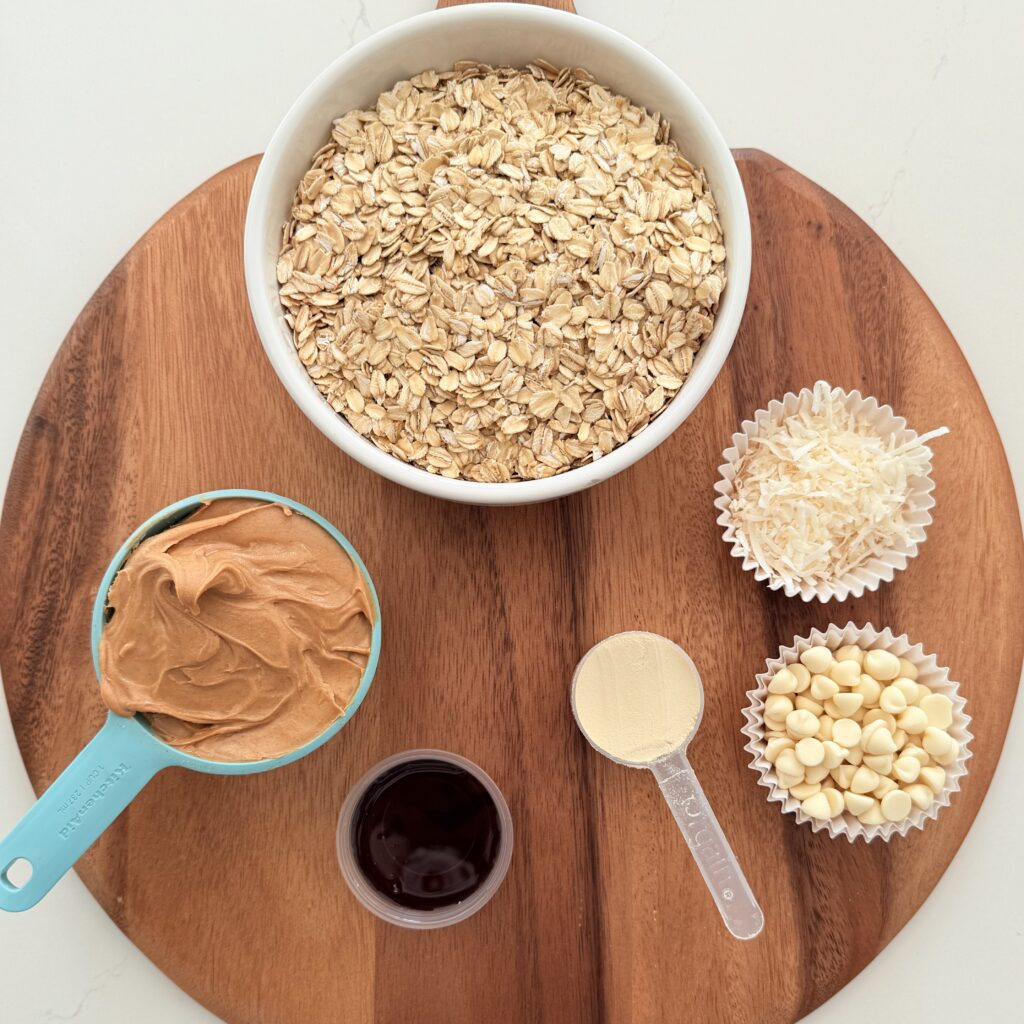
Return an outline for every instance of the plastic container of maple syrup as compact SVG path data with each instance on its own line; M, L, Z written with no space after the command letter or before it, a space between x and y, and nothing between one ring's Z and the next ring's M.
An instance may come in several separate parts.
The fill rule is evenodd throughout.
M378 917L405 928L424 929L443 927L462 921L483 908L494 896L507 872L512 856L513 836L511 813L497 785L478 765L452 752L419 748L394 755L374 766L359 780L343 802L337 830L337 853L343 876L356 898Z

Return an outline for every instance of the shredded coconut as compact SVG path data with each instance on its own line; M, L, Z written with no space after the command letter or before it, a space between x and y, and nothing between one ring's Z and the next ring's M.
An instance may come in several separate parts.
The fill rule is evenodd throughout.
M853 414L844 403L844 393L821 380L815 384L810 402L792 415L763 427L737 465L731 509L737 541L750 556L789 585L816 585L833 581L880 555L921 539L921 525L908 521L911 491L930 473L932 454L926 442L949 432L945 426L897 445L895 437L880 437L871 424Z

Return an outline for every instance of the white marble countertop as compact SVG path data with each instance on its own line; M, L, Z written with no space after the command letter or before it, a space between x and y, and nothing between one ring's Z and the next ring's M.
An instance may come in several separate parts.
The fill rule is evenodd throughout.
M1024 34L1024 6L1015 1L908 3L867 0L855 5L798 0L776 5L750 0L701 7L664 0L577 0L578 11L629 34L675 68L703 99L732 145L764 148L827 187L869 222L918 278L959 340L993 410L1018 481L1024 478L1024 428L1016 379L1024 374L1019 303L1023 258L1024 77L1019 50ZM45 4L0 4L0 194L3 198L0 292L9 312L0 347L0 480L6 480L24 421L50 360L81 307L127 249L175 201L222 167L261 150L292 99L335 54L379 28L433 5L427 0L231 0L141 4L128 0L52 0ZM914 1022L1017 1019L1024 991L1024 883L1011 865L1024 842L1024 823L1015 786L1024 775L1024 724L1018 707L999 769L973 830L931 898L878 960L809 1019L819 1024L885 1019ZM113 925L72 872L37 909L0 918L4 989L0 1018L11 1024L204 1022L215 1020L150 964ZM8 830L34 799L4 708L0 708L0 835Z

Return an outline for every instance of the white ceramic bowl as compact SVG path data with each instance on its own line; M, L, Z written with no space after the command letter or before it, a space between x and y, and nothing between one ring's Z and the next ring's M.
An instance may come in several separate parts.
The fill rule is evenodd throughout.
M467 503L509 505L549 500L587 488L622 471L664 441L696 407L720 371L738 330L747 296L751 261L750 225L744 191L732 154L705 108L671 69L626 36L581 17L534 6L500 3L458 7L419 15L378 33L341 55L299 97L270 141L256 177L248 206L244 244L245 275L253 318L267 354L279 378L302 411L335 444L365 466L391 480L430 495ZM490 483L446 479L387 455L351 427L321 396L298 358L279 300L276 268L282 225L287 221L296 185L329 135L332 120L350 110L366 107L396 82L427 68L444 69L463 58L519 67L540 56L556 66L584 66L602 84L669 119L673 138L687 158L704 168L717 201L727 248L727 280L712 333L704 342L683 388L642 433L593 463L542 480Z

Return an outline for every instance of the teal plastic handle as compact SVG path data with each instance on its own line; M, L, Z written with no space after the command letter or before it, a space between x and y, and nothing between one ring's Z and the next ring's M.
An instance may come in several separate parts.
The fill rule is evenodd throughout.
M0 844L0 910L19 911L29 909L42 899L157 772L171 762L163 746L137 720L109 713L106 723ZM23 859L31 865L31 876L20 888L7 876L12 864Z

